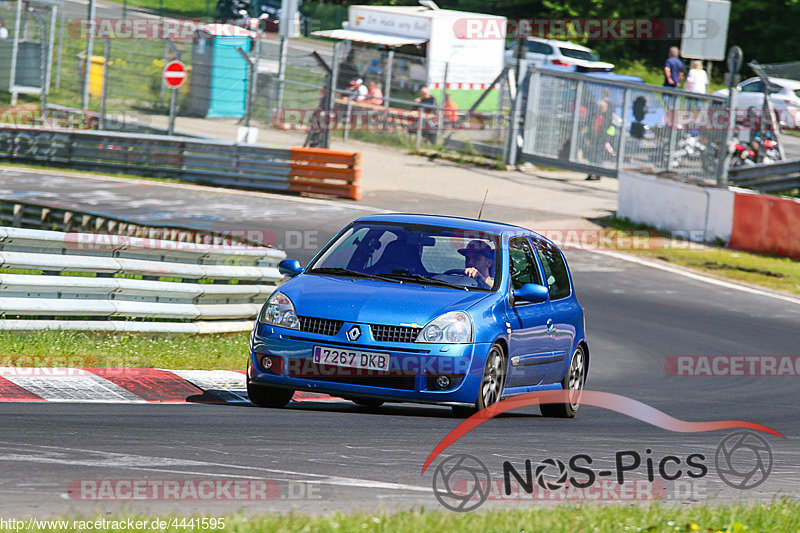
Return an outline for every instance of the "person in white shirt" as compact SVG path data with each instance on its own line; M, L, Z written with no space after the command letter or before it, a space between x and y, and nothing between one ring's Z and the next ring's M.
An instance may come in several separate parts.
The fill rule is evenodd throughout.
M5 27L4 22L1 18L0 21L0 40L5 39L7 39L9 35L8 29Z
M690 92L705 94L707 90L708 82L707 74L703 69L702 61L698 60L692 60L690 69L688 73L685 89Z

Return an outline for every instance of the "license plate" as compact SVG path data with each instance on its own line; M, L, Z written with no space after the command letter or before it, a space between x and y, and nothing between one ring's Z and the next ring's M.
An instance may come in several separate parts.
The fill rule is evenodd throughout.
M338 349L327 347L315 346L313 352L313 359L314 363L344 367L364 369L384 371L388 371L389 367L389 354Z

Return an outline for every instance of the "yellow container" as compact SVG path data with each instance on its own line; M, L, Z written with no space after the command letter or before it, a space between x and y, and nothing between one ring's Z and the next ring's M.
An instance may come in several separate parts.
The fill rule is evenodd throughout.
M92 55L91 59L89 77L89 92L92 97L101 97L103 88L103 72L105 60L104 56L98 56Z

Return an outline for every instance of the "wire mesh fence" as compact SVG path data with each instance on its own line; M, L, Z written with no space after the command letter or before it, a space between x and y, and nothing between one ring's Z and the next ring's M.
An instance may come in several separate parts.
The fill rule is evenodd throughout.
M623 167L649 166L657 170L670 171L708 181L717 181L730 118L724 98L683 92L635 83L593 80L591 76L582 76L568 73L533 70L527 86L522 87L528 94L523 153L561 166L594 174L615 175L616 170Z
M84 89L88 89L87 111L99 119L80 122L80 127L120 128L119 123L147 122L147 117L170 115L171 90L163 85L163 69L171 60L179 59L188 67L187 81L176 93L176 116L209 119L208 133L214 131L214 120L307 132L309 143L319 142L319 134L419 147L454 141L461 147L480 146L500 155L509 143L514 105L508 77L476 80L475 84L451 84L445 78L422 91L431 78L425 55L411 46L398 51L342 42L336 54L333 43L316 39L285 39L269 33L254 33L230 26L208 25L206 20L181 20L142 15L130 16L119 8L107 8L97 20L93 49L87 50L89 28L85 19L63 17L56 25L43 25L26 9L19 25L21 43L42 43L52 55L47 103L63 108L82 109ZM640 84L611 81L563 72L536 70L520 87L524 102L523 153L551 162L555 166L611 175L622 166L646 165L709 180L715 178L726 144L727 113L724 98L686 93ZM17 1L0 0L0 16L9 28L17 27ZM0 42L0 72L9 69L11 57L3 52L6 43ZM777 66L774 73L795 72L796 65ZM25 75L41 77L41 68L34 68ZM328 84L336 88L330 99Z
M104 6L93 22L84 17L61 14L46 36L26 9L19 40L23 44L41 40L51 56L45 84L49 112L67 109L86 112L91 120L75 122L75 126L131 129L153 117L169 117L171 93L163 84L163 66L177 58L187 66L187 81L177 92L176 116L253 122L255 126L311 131L325 126L332 135L408 145L439 144L448 138L468 143L484 143L503 148L512 104L504 81L480 80L469 89L443 82L430 87L430 97L421 92L430 78L424 50L410 47L407 53L345 42L334 69L332 42L315 39L285 39L273 34L207 24L208 20L179 19L126 11L124 6ZM10 29L16 26L17 1L0 0L0 17ZM339 8L325 11L322 22L312 24L312 28L339 24L342 15ZM328 104L326 93L332 70L337 72L333 105ZM0 72L8 71L11 60L0 41ZM23 71L28 78L41 75L45 66ZM320 122L321 112L331 116Z

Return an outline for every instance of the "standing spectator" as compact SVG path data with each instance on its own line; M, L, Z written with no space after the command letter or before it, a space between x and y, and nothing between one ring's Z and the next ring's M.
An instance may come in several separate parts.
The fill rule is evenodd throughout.
M445 96L444 106L445 110L443 114L445 119L450 122L450 126L452 126L456 123L458 116L458 106L452 100L452 96L448 92Z
M429 88L426 86L422 86L420 89L420 97L416 98L415 102L432 106L436 106L436 99L430 92ZM417 109L421 112L428 113L432 112L432 108L420 106Z
M368 81L368 98L367 102L376 105L383 105L383 96L381 88L373 81Z
M610 92L608 88L603 89L601 100L596 103L595 110L595 119L592 126L592 131L591 138L594 145L592 151L593 153L594 163L602 163L616 156L616 154L613 144L616 128L614 121L615 115L610 100ZM600 175L588 174L585 180L600 180Z
M0 21L0 40L7 39L9 35L8 29L5 26L4 22L1 18Z
M707 92L708 80L707 74L703 68L702 61L698 60L692 60L690 69L687 76L687 80L685 89L690 92L704 94Z
M679 48L673 45L669 50L669 54L664 67L665 77L664 86L668 87L679 88L683 79L684 66L678 57L679 55Z
M425 108L422 105L418 106L418 120L422 121L422 135L424 139L434 145L436 141L436 124L429 118L433 117L434 109L428 106L437 106L436 98L430 92L427 86L420 87L420 97L416 98L415 102L422 104L426 104ZM414 130L417 129L415 124Z

